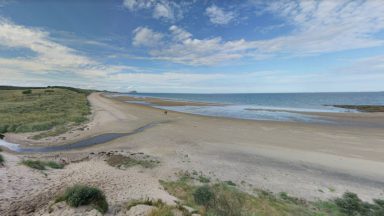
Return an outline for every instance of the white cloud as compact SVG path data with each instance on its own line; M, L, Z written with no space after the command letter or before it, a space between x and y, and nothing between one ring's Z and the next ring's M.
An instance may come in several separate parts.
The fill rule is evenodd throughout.
M163 18L167 20L172 20L172 21L181 19L183 15L182 12L181 6L174 2L163 1L161 2L157 2L154 7L153 16L155 18L159 19Z
M202 38L200 39L196 38L189 32L175 25L170 27L170 36L171 40L161 42L167 46L152 47L148 53L154 58L185 64L194 65L212 65L230 60L240 59L246 57L258 59L262 59L279 56L289 57L313 55L341 51L363 48L376 47L384 45L384 40L375 36L376 33L384 30L384 5L380 0L360 1L345 0L335 1L310 1L304 0L290 1L267 1L264 6L264 13L269 13L281 19L284 25L288 25L293 27L292 32L284 35L269 39L259 40L246 40L242 39L226 41L219 37Z
M186 31L185 30L174 25L173 25L168 29L172 32L173 36L173 40L174 39L178 41L182 41L188 39L192 37L192 34Z
M158 45L161 41L163 37L163 34L156 32L146 27L137 27L133 32L133 39L132 44L135 46L147 46L149 47Z
M24 48L33 51L35 55L23 57L6 57L0 56L0 85L22 85L31 86L62 85L86 88L92 88L122 91L128 90L128 87L146 91L167 91L171 89L183 91L188 91L193 88L189 86L199 85L201 82L219 78L222 75L216 74L205 74L174 72L162 72L152 73L144 68L139 68L123 65L109 65L99 62L79 53L73 49L53 41L49 33L41 29L25 27L5 20L0 20L0 48L11 50L17 48Z
M48 33L38 29L34 28L27 28L23 26L16 25L6 20L2 19L0 21L0 46L11 48L25 48L29 49L34 52L39 56L30 60L43 62L48 65L54 65L57 67L69 67L83 66L95 63L92 60L76 53L76 51L72 49L57 43L49 39Z
M98 62L80 53L73 49L53 41L50 37L49 33L40 29L27 27L15 24L6 20L2 19L0 21L0 46L4 49L24 48L32 51L36 55L24 57L0 57L0 65L3 71L17 71L28 74L53 75L57 75L58 74L64 77L68 75L72 75L79 78L101 77L105 77L109 74L118 72L127 69L123 66L109 66Z
M152 16L157 19L162 19L168 21L172 21L172 22L180 19L183 18L183 7L186 4L182 4L175 1L167 0L124 0L123 2L123 6L127 8L128 10L133 11L144 10L142 9L151 10L152 12Z
M235 13L230 11L227 12L220 8L215 5L213 5L207 8L206 9L206 14L209 18L210 20L213 24L222 25L228 24L234 20L235 18Z
M149 53L153 58L180 63L192 65L210 65L222 62L223 61L241 58L246 51L248 50L257 48L257 43L251 43L244 40L229 41L225 42L219 37L204 39L200 39L194 38L192 34L185 30L177 26L174 25L169 28L170 33L168 36L172 39L169 41L163 40L158 42L159 46L151 47Z
M128 8L126 9L132 10L143 9L152 7L153 3L154 5L154 0L124 0L123 3L124 7Z
M378 0L365 0L357 1L349 0L327 1L314 1L299 0L295 1L274 1L268 2L267 11L289 22L295 29L291 35L277 38L271 41L276 43L280 50L290 53L301 54L312 54L371 47L384 45L383 40L375 38L374 34L384 29L384 5L382 1Z

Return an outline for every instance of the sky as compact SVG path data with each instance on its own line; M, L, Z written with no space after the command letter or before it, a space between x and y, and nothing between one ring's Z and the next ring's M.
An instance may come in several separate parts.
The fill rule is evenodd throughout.
M384 0L243 0L191 0L187 1L153 0L0 0L0 85L33 86L61 85L84 88L125 92L133 90L141 92L200 93L311 92L384 91Z

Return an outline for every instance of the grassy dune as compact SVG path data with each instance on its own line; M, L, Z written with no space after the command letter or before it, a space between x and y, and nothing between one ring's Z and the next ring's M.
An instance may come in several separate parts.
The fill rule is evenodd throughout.
M229 181L225 182L220 181L203 184L191 175L187 173L183 173L177 181L160 181L163 187L171 194L177 197L181 200L180 204L190 206L197 210L201 215L212 216L252 216L256 215L265 216L279 216L283 215L290 216L362 216L378 216L384 215L384 200L376 200L372 203L363 202L355 193L346 192L342 197L325 201L308 201L290 196L286 193L274 194L270 192L257 189L255 189L256 195L249 194L242 191L235 185Z
M55 127L64 126L71 124L76 124L81 123L87 120L87 117L90 113L90 107L87 100L87 96L86 92L74 91L72 89L58 88L43 88L39 89L35 89L5 90L0 90L0 133L11 132L21 133L22 132L28 132L43 131L51 129Z

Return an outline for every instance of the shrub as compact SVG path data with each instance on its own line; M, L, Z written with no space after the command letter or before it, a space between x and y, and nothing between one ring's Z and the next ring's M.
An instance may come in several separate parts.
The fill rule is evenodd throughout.
M4 160L3 156L0 154L0 164L3 164Z
M210 182L210 178L202 175L201 174L198 178L198 180L202 183L209 183Z
M225 181L225 183L231 186L235 186L237 185L233 182L229 180L230 181Z
M103 213L107 212L108 208L108 204L105 197L104 193L99 189L94 187L90 187L85 185L74 185L74 186L67 188L63 196L57 198L55 202L66 201L66 203L72 207L77 207L83 205L91 205L96 209L102 213Z
M209 186L202 186L198 188L197 188L195 192L193 194L194 199L197 204L207 206L214 196L214 195Z
M88 118L84 116L74 116L71 120L76 123L81 123L87 120ZM85 112L84 114L86 114Z
M47 166L54 169L62 169L64 166L64 164L58 163L53 161L49 161L31 160L24 160L23 159L22 164L34 169L43 170L45 170Z
M216 184L212 186L212 190L214 195L213 200L213 205L210 205L209 212L215 213L216 215L225 216L243 216L248 214L243 214L246 208L244 208L244 203L245 203L253 198L239 191L235 187L230 186L226 183L222 183L220 184Z
M32 92L32 90L30 89L26 89L28 90L24 90L23 89L22 94L31 94Z
M358 215L361 213L365 212L367 205L365 205L362 201L357 195L357 194L350 192L345 192L341 198L339 198L335 199L335 202L342 212L348 215Z
M6 133L7 131L8 125L0 125L0 133Z
M64 168L64 164L55 162L53 161L49 161L45 163L45 165L51 168L56 169L62 169Z
M106 161L110 166L119 167L117 168L124 169L133 166L139 165L145 168L152 168L156 166L159 162L154 160L150 160L138 159L121 155L113 155L109 157L108 158Z
M24 160L23 159L22 164L34 169L43 170L45 170L46 169L44 163L42 161L36 160Z

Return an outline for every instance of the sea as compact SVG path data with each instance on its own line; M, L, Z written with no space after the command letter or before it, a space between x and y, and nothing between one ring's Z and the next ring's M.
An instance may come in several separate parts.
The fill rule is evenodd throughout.
M310 113L323 112L359 112L357 110L338 108L331 105L384 105L384 92L346 92L342 93L247 93L225 94L195 94L173 93L150 93L118 94L136 97L149 97L167 100L201 102L216 103L220 106L159 106L146 104L163 109L189 113L210 116L215 116L244 119L279 121L310 122L326 122L323 118L313 115Z

